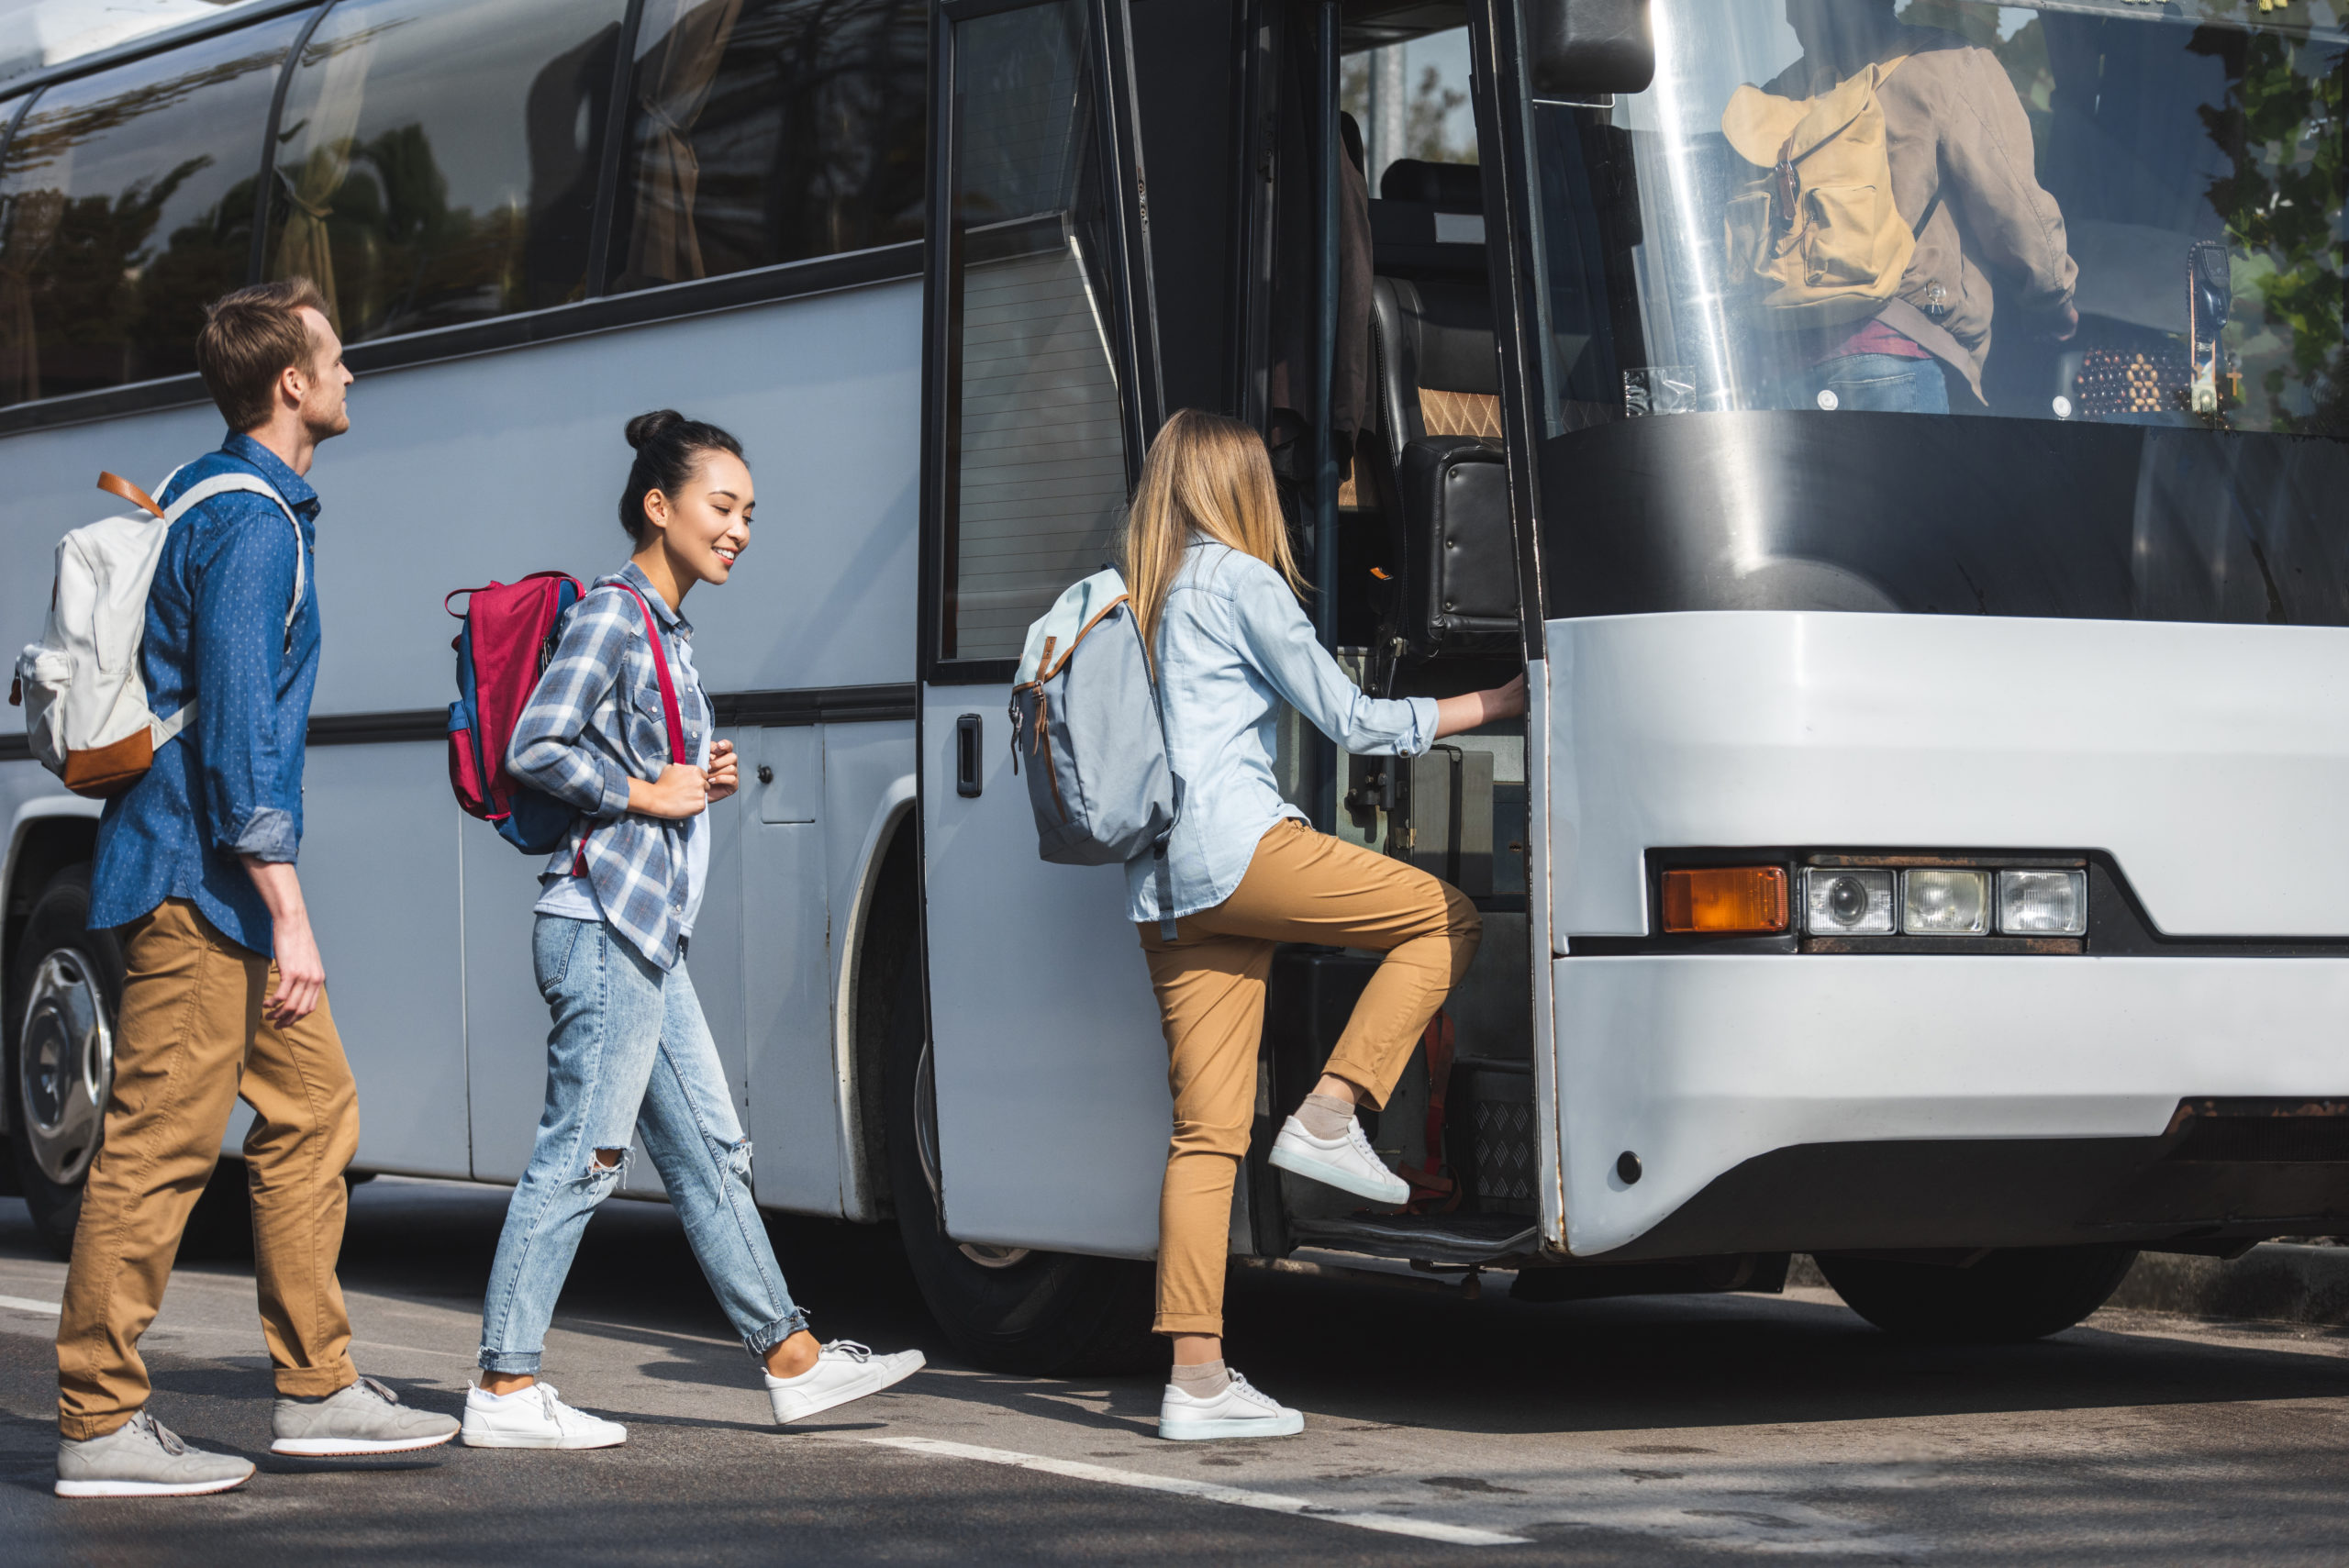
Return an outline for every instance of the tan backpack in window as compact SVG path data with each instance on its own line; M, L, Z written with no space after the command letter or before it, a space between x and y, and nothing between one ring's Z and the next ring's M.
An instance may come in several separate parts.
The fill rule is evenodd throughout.
M1874 316L1893 298L1914 252L1917 234L1901 217L1893 196L1887 123L1878 93L1901 59L1873 64L1815 98L1790 100L1745 84L1734 93L1722 117L1722 131L1739 156L1763 172L1733 193L1726 211L1727 256L1731 284L1775 326L1791 328L1855 324Z

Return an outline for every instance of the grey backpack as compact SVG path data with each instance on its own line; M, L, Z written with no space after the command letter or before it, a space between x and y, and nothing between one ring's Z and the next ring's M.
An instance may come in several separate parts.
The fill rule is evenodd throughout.
M1049 862L1084 865L1128 862L1145 851L1154 855L1163 934L1174 939L1172 883L1166 857L1169 839L1180 814L1182 785L1171 768L1163 716L1136 617L1119 572L1108 568L1071 586L1030 629L1009 702L1014 768L1024 756L1041 858Z

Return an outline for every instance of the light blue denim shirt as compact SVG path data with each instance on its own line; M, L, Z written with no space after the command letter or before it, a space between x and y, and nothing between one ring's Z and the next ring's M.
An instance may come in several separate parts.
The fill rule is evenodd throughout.
M1176 917L1216 906L1235 892L1263 836L1279 819L1305 815L1281 798L1274 768L1280 702L1286 701L1348 753L1416 756L1425 751L1435 737L1436 704L1431 698L1377 699L1360 692L1320 643L1297 596L1273 567L1218 542L1196 540L1162 611L1157 650L1173 770L1185 785L1181 817L1170 839L1169 856ZM1160 916L1152 856L1144 854L1126 863L1130 919L1154 923Z

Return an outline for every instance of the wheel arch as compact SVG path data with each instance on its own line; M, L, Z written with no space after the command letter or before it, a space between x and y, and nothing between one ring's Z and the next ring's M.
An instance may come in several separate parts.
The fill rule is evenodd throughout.
M914 940L918 889L914 847L915 775L910 772L892 781L878 800L857 859L858 875L841 934L833 1009L841 1213L849 1220L872 1223L891 1214L885 1140L885 1048L897 976Z
M26 920L39 892L60 870L93 857L102 802L68 795L41 797L20 804L13 814L4 858L0 858L0 1027L12 1028L16 1000L9 984ZM0 1134L8 1133L8 1096L0 1094Z

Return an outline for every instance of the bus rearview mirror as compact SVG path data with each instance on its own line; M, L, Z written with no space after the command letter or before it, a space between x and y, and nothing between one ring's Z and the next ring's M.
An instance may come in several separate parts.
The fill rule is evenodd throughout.
M1642 92L1654 75L1654 52L1647 0L1530 0L1526 15L1528 58L1533 96L1538 99L1589 100L1608 94Z

